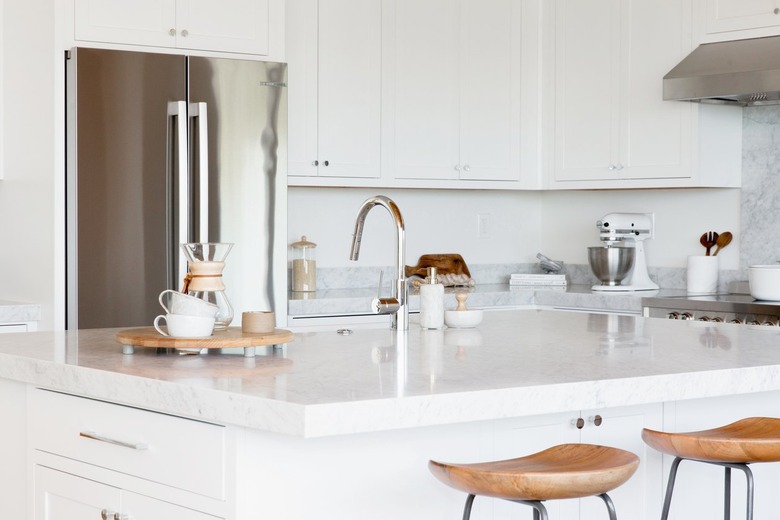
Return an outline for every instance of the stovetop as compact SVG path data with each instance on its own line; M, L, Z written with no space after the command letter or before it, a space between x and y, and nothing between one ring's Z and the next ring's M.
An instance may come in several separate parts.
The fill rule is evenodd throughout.
M717 294L713 295L691 295L664 297L653 297L643 298L644 315L648 317L663 317L671 319L727 322L760 325L780 326L780 302L774 301L760 301L747 294Z

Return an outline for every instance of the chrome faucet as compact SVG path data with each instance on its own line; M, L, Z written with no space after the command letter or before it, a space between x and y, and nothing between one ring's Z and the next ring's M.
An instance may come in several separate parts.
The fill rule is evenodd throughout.
M405 274L405 228L403 218L397 204L387 197L379 195L370 198L363 202L356 219L350 254L350 260L354 261L358 260L364 224L366 218L370 210L376 206L382 206L390 213L395 223L397 232L396 237L396 261L397 275L393 292L390 298L376 298L372 303L374 314L392 314L392 328L400 330L408 330L408 289Z

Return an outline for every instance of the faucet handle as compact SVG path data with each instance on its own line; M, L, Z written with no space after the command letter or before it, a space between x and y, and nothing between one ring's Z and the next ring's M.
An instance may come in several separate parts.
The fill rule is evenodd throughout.
M383 279L383 270L380 270L379 283L377 297L372 300L371 308L374 314L394 314L400 309L400 303L398 299L393 297L387 298L382 298L381 294Z

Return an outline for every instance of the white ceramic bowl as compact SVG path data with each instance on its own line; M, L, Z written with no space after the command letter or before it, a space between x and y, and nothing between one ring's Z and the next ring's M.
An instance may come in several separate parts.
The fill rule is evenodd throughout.
M750 292L751 296L758 300L780 301L780 265L754 265L748 267L748 276Z
M445 310L444 317L445 324L449 327L456 328L472 328L477 326L482 321L483 315L483 310Z

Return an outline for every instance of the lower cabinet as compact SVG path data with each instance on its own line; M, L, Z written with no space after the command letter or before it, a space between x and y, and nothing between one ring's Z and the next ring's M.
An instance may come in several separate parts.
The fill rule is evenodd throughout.
M505 420L497 422L495 434L495 459L517 457L536 452L557 444L568 443L583 443L604 445L623 449L635 453L640 459L640 467L630 480L610 493L615 505L618 518L628 518L636 520L654 520L660 516L662 497L662 456L648 448L641 439L641 430L645 427L661 429L663 422L663 404L655 404L600 410L583 410L579 413L563 413L546 416ZM599 498L590 498L551 501L546 504L552 518L564 520L602 520L607 517L605 505ZM510 518L513 510L516 518L521 505L496 500L481 506L494 509L492 516L486 514L485 518Z
M132 520L169 518L179 520L217 520L217 517L197 512L187 508L151 498L43 466L35 466L35 520L87 520L91 519Z
M36 520L135 520L173 518L180 520L216 520L232 517L227 491L228 445L227 427L75 396L31 388L27 397L28 406L27 429L33 468L33 510L27 516Z

